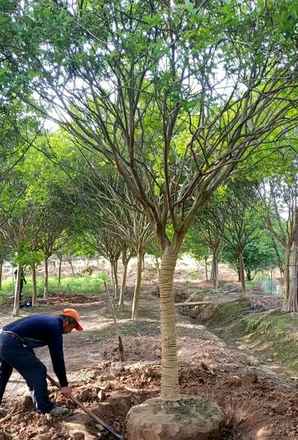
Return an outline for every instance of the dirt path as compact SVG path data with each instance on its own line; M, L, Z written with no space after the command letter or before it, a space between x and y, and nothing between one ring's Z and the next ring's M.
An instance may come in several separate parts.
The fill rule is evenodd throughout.
M150 394L157 395L160 384L160 375L159 370L160 348L159 299L156 294L156 289L150 284L143 288L137 322L133 322L129 319L130 309L128 302L119 322L119 328L123 339L126 359L124 363L120 363L115 331L109 310L104 299L95 302L82 304L69 303L64 305L56 304L38 307L35 312L58 313L66 306L76 307L81 315L84 332L74 332L64 338L65 359L70 382L75 386L81 385L86 388L88 404L106 420L117 423L121 432L126 413L131 406L146 399ZM297 389L280 380L277 375L271 375L258 365L257 359L246 351L230 346L217 336L211 333L203 326L190 322L190 318L177 314L177 341L180 370L179 382L183 393L206 396L217 402L223 409L226 415L227 422L225 439L260 440L280 440L285 438L293 440L298 439L298 404ZM6 395L6 401L11 402L26 389L19 375L14 374ZM99 402L97 394L99 387L112 390L107 398L109 402L116 401L115 407L110 403L108 409ZM38 355L52 372L50 359L46 348L38 350ZM0 321L1 326L12 319L5 308L1 306ZM67 439L72 437L62 436L61 432L52 438ZM33 416L29 414L27 422L23 422L25 428ZM21 431L14 427L18 434L14 438L18 438ZM131 289L126 299L131 300ZM119 408L119 401L123 402L123 407ZM79 397L84 391L78 389ZM118 393L117 398L113 397L113 393ZM22 316L30 314L22 311ZM39 439L38 435L29 437ZM126 397L121 396L124 390Z
M74 332L64 336L64 348L66 368L70 382L77 382L85 376L83 370L97 367L100 362L108 360L115 362L119 361L117 346L117 337L113 338L115 329L107 302L104 298L96 302L81 304L73 303L59 304L47 306L43 305L36 308L33 313L41 313L58 314L66 307L75 307L80 311L84 332ZM260 364L256 357L242 347L238 347L234 344L227 344L216 335L207 330L205 326L192 323L189 318L177 313L178 358L180 362L195 366L204 363L212 369L222 365L231 370L249 366L255 367ZM119 328L123 338L126 355L126 362L155 362L160 360L160 343L159 300L157 296L152 294L156 289L146 285L143 290L139 308L138 320L133 322L129 319L130 307L127 303L126 308L119 321ZM23 394L26 388L22 378L18 373L13 373L6 396ZM50 374L53 374L51 362L47 347L36 350L37 355L46 365ZM0 313L0 327L11 321L8 307L2 307ZM20 318L32 314L30 309L23 309ZM266 373L270 372L269 366Z
M100 362L107 360L118 362L117 338L113 338L115 330L109 308L103 299L96 302L82 304L68 303L61 307L61 305L39 306L33 312L40 313L59 314L63 308L69 306L77 308L81 315L81 321L84 327L84 332L74 332L64 336L64 345L65 361L69 380L76 382L85 377L82 370L97 367ZM126 362L155 362L160 360L160 343L159 300L157 296L152 296L153 288L145 287L142 293L137 321L133 322L129 319L130 309L128 303L119 323L119 328L123 338L126 355ZM241 363L244 367L247 363L246 357L236 350L231 350L228 355L226 344L210 332L203 326L190 323L188 317L177 314L178 357L180 361L195 365L201 362L206 362L212 369L225 357L227 365L232 367L235 363ZM18 373L14 373L7 389L6 397L22 395L26 389L22 378ZM46 365L50 374L53 374L51 362L47 348L36 349L37 355ZM0 327L12 321L8 307L2 307L0 313ZM30 309L22 310L20 318L32 314Z

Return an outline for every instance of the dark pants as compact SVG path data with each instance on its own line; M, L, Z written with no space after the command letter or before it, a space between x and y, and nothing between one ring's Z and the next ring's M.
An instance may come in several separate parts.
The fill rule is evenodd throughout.
M45 413L49 412L55 405L49 400L46 376L46 368L42 362L36 357L32 349L26 346L18 339L12 335L3 333L0 333L0 404L7 384L14 368L21 374L27 383L29 389L34 391L34 398L35 398L38 411Z

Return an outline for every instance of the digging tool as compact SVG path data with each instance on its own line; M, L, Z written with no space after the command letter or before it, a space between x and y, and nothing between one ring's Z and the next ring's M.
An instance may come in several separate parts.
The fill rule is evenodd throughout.
M120 440L123 440L123 436L122 436L114 431L111 426L108 425L103 421L95 414L91 411L84 407L84 406L78 399L73 396L69 396L70 399L75 403L90 417L99 424L107 431L111 434L116 438ZM50 376L47 373L47 378L48 378L52 385L54 385L60 389L60 385Z

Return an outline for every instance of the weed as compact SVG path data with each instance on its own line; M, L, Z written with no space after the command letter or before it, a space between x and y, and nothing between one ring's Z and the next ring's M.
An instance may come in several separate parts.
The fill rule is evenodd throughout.
M61 282L59 285L57 277L49 277L49 294L97 294L103 291L103 283L109 279L106 273L101 273L95 276L75 277L65 277L61 278ZM11 280L5 280L0 291L0 305L4 300L7 295L13 295L14 286ZM27 283L24 287L23 292L23 296L31 296L32 290L32 281L27 279ZM44 279L39 277L37 280L37 292L38 296L42 296L44 287Z

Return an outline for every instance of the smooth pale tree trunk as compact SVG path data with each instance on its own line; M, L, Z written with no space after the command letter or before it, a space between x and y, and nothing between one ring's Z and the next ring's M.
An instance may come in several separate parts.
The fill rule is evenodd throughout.
M244 264L243 255L241 251L239 253L239 271L241 287L241 295L245 296L246 294L246 288L245 275Z
M287 312L298 312L298 208L296 208L295 215L294 237L292 245L291 250L289 261L290 261L289 270L289 295L287 305Z
M123 310L124 304L124 295L126 291L127 278L128 264L127 262L123 267L123 273L122 277L120 293L119 298L118 304L119 310Z
M120 293L119 300L118 304L119 310L123 310L124 302L124 295L126 291L127 285L127 276L129 259L125 259L123 262L123 273L122 277Z
M118 260L112 260L110 261L111 269L111 275L114 293L114 299L115 301L118 297L119 288L118 273Z
M36 274L36 265L34 262L31 267L32 269L32 306L35 306L37 302L37 291Z
M178 372L177 350L176 343L176 313L174 300L173 281L177 258L177 253L173 250L171 246L167 246L162 256L159 283L160 281L160 307L161 329L161 347L162 351L161 362L161 398L165 400L175 400L179 399Z
M213 285L214 288L217 289L219 285L218 276L218 259L220 247L219 246L219 242L213 249L212 261L211 278Z
M290 259L291 249L289 245L288 245L285 251L285 257L284 276L284 298L285 302L287 302L289 298L289 285L290 273L289 275L290 269Z
M126 247L125 247L122 252L122 259L123 271L121 285L120 293L119 297L118 306L119 310L122 311L124 306L124 295L126 291L127 285L127 278L128 264L130 260L131 256L131 255L130 251L129 253Z
M105 281L104 283L105 289L107 297L108 302L110 305L114 323L115 334L118 340L118 344L120 360L122 363L124 360L124 349L121 335L119 325L117 319L117 315L115 307L115 304L113 299L109 292L108 286L107 285Z
M114 265L113 261L110 260L110 268L111 278L113 289L113 294L115 298L115 282L114 269Z
M1 258L0 263L0 291L2 288L2 283L3 267L3 261Z
M61 283L61 279L62 265L62 257L60 257L58 256L59 261L58 268L58 284L60 287Z
M141 246L138 250L137 255L137 273L135 285L133 298L132 309L131 319L134 320L136 319L137 315L139 301L141 289L142 279L142 271L144 255L144 251L142 247Z
M48 258L47 256L44 260L44 290L43 297L45 300L48 296Z
M75 276L74 267L73 269L72 259L70 258L69 257L68 262L71 268L72 276L74 277Z
M207 266L208 257L206 256L204 257L205 273L205 280L208 281L208 264Z
M17 269L17 273L15 285L14 296L13 315L13 316L17 316L19 315L20 303L20 285L22 269L22 265L18 264Z

